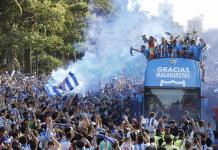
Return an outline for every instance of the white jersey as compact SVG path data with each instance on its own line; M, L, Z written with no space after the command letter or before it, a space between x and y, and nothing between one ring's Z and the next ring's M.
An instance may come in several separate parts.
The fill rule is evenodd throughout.
M153 118L145 118L147 119L143 119L142 123L143 125L146 129L151 127L155 129L158 125L158 121L157 121Z
M156 129L158 125L158 122L153 118L147 118L142 120L142 125L145 129L149 131L149 135L153 137Z
M132 144L128 143L123 143L120 148L122 150L133 150L134 148L134 146Z
M69 150L71 145L71 142L66 140L62 140L60 143L62 146L62 150Z
M147 143L149 144L135 144L134 146L134 150L146 150L146 148L151 144Z
M5 125L5 119L2 117L0 117L0 127L4 127Z

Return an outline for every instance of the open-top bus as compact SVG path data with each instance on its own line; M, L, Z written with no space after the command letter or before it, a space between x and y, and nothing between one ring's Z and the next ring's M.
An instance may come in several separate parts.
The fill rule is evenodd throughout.
M163 115L167 115L170 119L179 120L183 116L185 111L188 111L192 118L200 118L201 110L201 86L200 71L199 62L195 60L191 59L179 58L161 58L159 59L153 59L148 61L145 74L144 87L144 97L143 106L142 110L144 115L148 115L149 112L153 111L159 116Z

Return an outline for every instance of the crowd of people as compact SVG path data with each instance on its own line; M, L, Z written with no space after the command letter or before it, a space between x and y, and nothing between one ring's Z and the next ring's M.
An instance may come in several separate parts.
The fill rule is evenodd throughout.
M197 36L197 32L195 31L194 30L192 34L188 33L182 36L178 36L174 37L171 33L166 32L169 36L170 34L170 39L168 40L164 37L161 38L161 42L159 44L157 41L152 35L148 39L145 34L142 36L143 40L146 44L141 46L141 50L138 50L131 47L130 51L131 55L133 55L132 50L136 51L144 54L147 59L148 60L160 58L180 58L193 59L200 62L200 67L202 71L202 80L204 83L205 74L205 70L203 62L204 57L205 56L201 54L207 49L207 45L205 41Z
M0 74L0 101L1 105L0 110L0 150L6 149L13 150L35 150L39 149L52 150L92 150L96 149L103 150L175 150L209 150L214 149L215 143L214 134L209 123L199 120L193 120L187 113L182 117L180 122L176 122L164 115L157 119L155 113L151 112L149 116L141 117L137 117L131 114L131 103L139 90L144 88L130 81L122 82L122 89L118 80L106 85L106 86L98 92L87 93L86 95L78 95L48 98L42 87L47 80L45 76L38 77L34 76L26 77L19 73L15 73L12 78L9 74Z
M144 53L147 58L147 59L162 58L173 58L177 57L184 58L194 59L198 61L199 61L202 59L202 55L201 54L206 47L207 46L205 41L197 36L195 36L196 32L194 32L191 34L187 33L186 35L182 37L178 36L175 37L169 33L167 34L170 34L170 38L169 41L164 37L161 38L161 42L157 44L157 40L153 37L151 35L148 39L145 34L142 36L143 40L147 45L142 45L140 51L135 49L131 48L131 50L135 50Z

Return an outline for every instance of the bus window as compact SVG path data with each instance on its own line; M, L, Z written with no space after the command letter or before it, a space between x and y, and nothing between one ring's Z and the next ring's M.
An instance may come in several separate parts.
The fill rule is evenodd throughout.
M191 117L196 119L200 117L200 112L201 102L199 96L200 98L200 90L198 89L164 89L146 88L145 91L145 102L144 106L147 112L147 113L153 111L159 116L166 115L175 120L177 120L181 119L184 114L185 111L189 111Z

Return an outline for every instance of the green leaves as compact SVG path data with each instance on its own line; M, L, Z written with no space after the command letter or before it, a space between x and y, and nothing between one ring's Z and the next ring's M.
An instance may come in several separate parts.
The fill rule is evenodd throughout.
M55 68L60 67L62 64L62 62L58 59L52 56L44 54L45 55L41 55L39 59L39 73L50 73L54 67Z
M83 2L80 2L73 4L69 6L70 11L75 15L85 15L88 11L88 7L87 3Z
M39 61L42 65L39 65L40 68L36 70L38 70L50 61L51 61L47 67L51 67L40 71L50 70L59 65L64 58L66 56L70 58L75 55L75 49L71 46L75 43L81 42L85 39L83 33L87 26L86 19L89 13L88 4L88 0L78 0L74 1L70 0L5 0L0 2L0 58L13 59L6 57L10 55L11 48L15 50L17 54L18 62L22 64L25 60L29 60L29 62L35 62L30 60L37 57ZM95 0L94 4L102 9L106 10L111 9L110 0ZM30 52L30 54L25 55L26 52ZM25 65L21 65L21 67L25 67Z
M112 1L110 0L93 0L94 6L95 8L107 14L111 12L112 8Z

